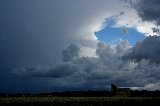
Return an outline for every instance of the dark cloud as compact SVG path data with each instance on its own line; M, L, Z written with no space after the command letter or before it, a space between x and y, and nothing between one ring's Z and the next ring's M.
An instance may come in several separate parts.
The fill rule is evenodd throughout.
M122 42L118 44L113 46L99 42L97 48L96 53L98 57L82 57L74 58L66 62L63 62L53 66L32 68L17 69L17 70L13 72L17 75L22 76L29 76L33 78L51 78L52 80L51 82L47 82L50 86L55 87L62 87L73 88L71 87L82 89L82 88L93 89L105 89L112 83L114 83L120 86L123 86L140 87L136 89L145 89L154 90L159 88L159 75L158 75L160 67L159 58L159 52L160 48L159 47L160 37L156 36L149 36L149 37L144 40L144 41L137 43L135 47L131 47L127 41L122 41ZM149 86L157 85L156 86L155 88ZM66 50L69 49L70 51L70 45Z
M70 45L69 45L67 49L63 50L62 53L63 57L62 60L66 62L72 60L74 58L78 58L80 50L80 49L77 45L73 44L72 44Z
M124 12L120 12L119 16L120 15L124 15L126 13Z
M13 92L20 91L24 92L25 91L40 91L44 89L53 90L57 90L72 89L105 89L110 86L111 83L115 83L119 86L124 86L139 87L135 89L144 89L153 90L158 89L160 84L159 79L160 60L159 59L159 43L160 37L156 36L149 36L143 41L136 44L135 47L131 47L127 41L123 41L118 44L113 46L100 42L98 43L96 53L98 57L80 57L72 58L68 61L64 61L55 65L47 66L42 66L30 68L25 67L17 68L12 71L12 69L1 69L0 79L0 83L4 87L0 87L1 91L9 91ZM70 45L65 51L70 51ZM73 48L78 46L72 44ZM13 89L4 89L6 88L15 88ZM38 86L41 89L37 89ZM76 54L79 52L77 50ZM16 87L13 86L16 84ZM25 90L22 89L25 87Z
M98 42L93 32L100 30L102 25L106 18L116 14L123 14L124 9L123 8L124 3L119 0L61 0L32 0L34 1L28 0L15 0L14 2L11 0L0 0L0 52L0 61L3 61L0 66L13 67L34 67L44 65L52 65L60 62L62 57L62 53L61 52L71 44L75 43L82 46L93 49L96 49L97 42ZM86 55L91 55L90 53Z
M43 70L43 72L39 73L37 72L33 74L33 76L38 77L48 77L59 78L71 75L72 74L79 70L81 68L77 65L69 62L66 63L65 62L61 63L56 66L52 68L50 68L47 70ZM45 71L47 72L44 72Z
M70 87L77 86L80 88L84 88L88 85L96 86L94 87L89 86L91 90L92 89L96 88L99 89L105 89L106 85L108 85L112 82L116 82L117 81L116 74L122 71L117 72L119 71L116 70L123 64L119 58L122 54L122 52L124 53L129 47L128 42L124 41L117 46L115 47L110 46L100 42L98 45L97 52L98 58L96 57L86 57L74 58L69 61L60 63L54 66L50 67L51 66L46 67L28 68L15 69L14 72L16 75L23 76L27 76L39 78L39 77L57 79L58 77L58 79L59 85L64 86L68 86ZM65 50L68 51L69 51L71 46L70 46ZM125 83L126 82L119 81L119 84ZM102 87L103 85L103 88L100 88L100 86Z
M160 31L160 29L155 27L151 28L153 31L153 33L156 33Z
M144 22L145 21L150 21L156 23L158 25L160 25L160 17L159 19L160 13L160 1L158 0L135 0L137 1L132 0L128 0L126 1L130 1L130 3L137 11L137 12Z
M25 92L23 93L34 92L40 92L45 90L46 91L50 91L50 86L45 82L50 82L50 79L48 78L38 78L32 77L29 75L27 75L23 73L25 75L16 74L14 73L12 68L1 67L0 70L0 93L3 92L12 93ZM16 72L18 72L21 73L22 69L20 72L20 70Z
M14 0L14 2L11 0L0 0L0 91L7 91L7 89L21 91L25 90L28 91L36 91L46 89L46 90L50 89L68 87L68 86L72 88L76 85L82 87L87 86L89 82L87 79L89 75L88 73L93 70L93 66L99 67L93 62L97 63L101 60L95 58L91 59L87 58L78 58L79 48L75 45L68 46L71 44L76 44L83 47L91 49L96 49L98 41L94 35L94 32L99 30L104 21L106 17L120 13L122 6L119 6L119 3L123 5L122 1L117 3L117 0L82 0L84 1L76 0L33 0ZM3 67L11 68L9 69L3 69ZM82 64L80 61L81 61L87 64ZM117 9L113 8L113 4ZM110 11L112 12L105 12ZM63 49L68 48L65 50Z
M1 0L0 3L0 52L0 61L3 61L3 63L1 62L0 66L11 67L17 67L26 66L30 67L42 65L50 65L58 63L61 61L62 56L61 52L69 45L73 43L86 47L90 48L95 49L97 44L97 41L94 35L94 31L97 31L107 16L111 14L105 11L111 11L116 14L122 10L116 11L118 10L113 9L111 5L117 5L114 7L120 7L116 3L117 0L103 0L99 1L95 0L85 0L81 1L77 0L69 0L65 1L65 0L61 1L57 0L36 0L32 1L20 0L15 0L14 2L11 0Z
M14 70L13 73L20 76L25 76L40 77L48 77L59 78L71 75L72 74L79 70L80 68L79 66L70 62L61 62L63 63L59 63L58 65L52 67L50 66L31 68L23 68L25 67L19 68Z
M127 54L122 57L125 59L133 59L133 60L135 59L137 61L141 61L143 59L147 59L151 61L151 62L160 63L160 54L159 56L160 52L160 45L159 47L160 43L160 37L158 36L151 36L147 37L144 41L140 42L139 42L131 49L130 53Z
M75 88L80 89L106 89L112 82L120 86L138 86L155 89L159 88L160 83L158 74L160 69L159 44L159 37L149 37L132 48L127 41L123 41L116 45L110 45L97 41L94 35L94 31L97 31L102 23L107 16L117 16L125 14L123 13L119 6L120 2L117 3L117 0L84 0L83 2L79 0L76 1L72 0L63 1L53 0L36 0L32 1L22 0L16 0L13 2L10 0L1 0L0 3L0 60L0 91L11 92L31 92L61 90L71 89ZM144 0L137 2L136 10L140 10L139 14L144 20L151 21L155 20L158 25L159 23L158 18L153 18L157 15L156 12L159 12L159 2L155 3L149 0L143 5ZM97 45L96 54L97 57L79 57L80 46L95 49ZM151 8L155 8L147 12L150 2L151 4ZM153 17L148 14L152 13ZM107 15L106 11L110 11ZM155 88L152 87L156 84ZM116 14L109 14L114 13Z

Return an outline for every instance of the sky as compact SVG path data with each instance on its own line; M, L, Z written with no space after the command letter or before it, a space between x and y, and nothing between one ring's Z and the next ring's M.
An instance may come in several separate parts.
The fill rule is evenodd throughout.
M112 26L116 23L112 20L110 20L105 23L106 25L107 23L107 26L101 30L97 32L95 32L95 35L99 41L105 42L105 43L113 45L118 43L124 40L129 40L127 41L131 44L130 45L134 46L138 41L141 41L145 39L147 37L143 35L145 34L139 32L134 28L128 28L125 26L119 27L117 28L116 26L116 28Z
M33 93L38 92L47 92L73 90L103 90L110 89L110 84L115 84L122 87L131 87L132 89L159 90L160 88L159 74L160 66L160 43L159 30L160 20L159 16L160 12L160 4L159 0L13 0L0 0L0 92L14 93L19 92L29 92Z

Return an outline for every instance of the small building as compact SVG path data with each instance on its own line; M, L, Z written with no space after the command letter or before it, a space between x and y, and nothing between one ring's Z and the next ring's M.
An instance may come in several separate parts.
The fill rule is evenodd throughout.
M124 87L117 87L116 85L112 84L111 85L111 92L113 96L129 96L130 94L130 88Z

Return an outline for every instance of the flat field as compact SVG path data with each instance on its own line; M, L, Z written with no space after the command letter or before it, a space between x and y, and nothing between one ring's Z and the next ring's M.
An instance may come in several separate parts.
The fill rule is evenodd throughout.
M160 104L160 97L2 97L4 98L0 98L0 106L102 106L123 105L149 105Z

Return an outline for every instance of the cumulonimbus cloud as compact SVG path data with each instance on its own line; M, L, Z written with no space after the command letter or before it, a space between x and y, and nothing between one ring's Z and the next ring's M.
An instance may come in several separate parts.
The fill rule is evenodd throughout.
M134 3L134 6L137 11L139 15L139 16L143 19L141 20L154 22L158 25L160 25L160 21L159 17L160 13L160 1L158 0L136 0L138 1Z
M26 67L26 72L22 71L23 75L29 75L32 77L47 77L45 78L49 77L56 80L59 80L60 85L64 87L66 86L68 87L72 87L76 86L80 88L84 88L88 85L90 85L89 89L103 89L107 86L108 86L112 83L118 84L120 86L127 86L141 88L147 89L147 88L151 90L152 89L148 87L150 84L157 86L152 90L157 89L158 89L157 83L159 83L159 79L158 75L160 67L159 59L158 55L160 54L158 52L160 49L158 46L160 41L160 37L156 36L150 36L141 42L137 43L135 47L131 47L127 41L122 41L122 42L118 44L113 46L99 42L96 51L97 57L85 57L73 58L68 61L65 61L54 66L46 68L47 67L42 67L42 69L40 69L36 68L31 71L27 70L27 68ZM70 46L64 51L68 51L71 49ZM19 71L16 71L17 74L21 73L20 69ZM26 73L30 73L31 74L26 74Z
M150 37L139 43L137 43L135 47L131 47L127 41L123 41L116 45L109 45L98 41L93 32L99 31L102 27L103 22L109 17L115 16L118 17L117 24L124 27L127 23L129 28L136 26L137 30L145 34L151 33L147 28L152 28L155 26L148 24L139 24L139 20L138 16L134 10L130 8L125 8L127 5L119 0L83 0L83 2L79 0L75 1L71 0L63 1L53 0L43 1L45 0L31 1L22 0L13 2L5 1L0 1L1 9L2 7L0 14L2 14L0 18L1 26L0 46L1 50L0 55L0 61L2 61L0 65L0 84L2 85L0 89L22 89L30 87L29 90L34 88L47 89L62 88L74 88L74 87L82 89L106 89L106 87L112 83L114 83L120 86L128 86L158 89L159 83L159 76L160 62L158 54L159 52L159 37ZM136 9L142 12L138 13L140 17L149 16L141 19L151 21L155 20L157 24L159 23L158 19L147 15L146 11L141 8L140 5L148 10L148 4L154 4L152 7L156 7L159 3L155 4L155 0L147 1L143 4L144 0L138 3ZM21 68L17 68L11 72L11 70L1 68L6 66L9 67L23 67ZM93 51L96 49L96 56L92 57L93 53L86 52L87 48ZM157 14L159 8L159 7L152 11ZM13 8L8 8L8 6L15 7ZM8 19L8 21L4 20Z
M160 37L158 36L150 36L146 38L143 42L139 42L135 45L130 52L130 53L127 54L122 57L125 59L135 59L137 61L141 61L143 59L147 59L151 62L160 63L160 54L159 56L160 52L160 45L159 47L160 43Z

